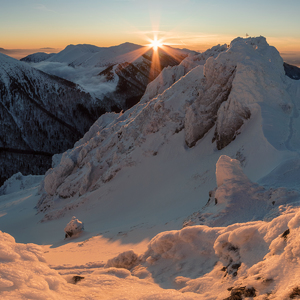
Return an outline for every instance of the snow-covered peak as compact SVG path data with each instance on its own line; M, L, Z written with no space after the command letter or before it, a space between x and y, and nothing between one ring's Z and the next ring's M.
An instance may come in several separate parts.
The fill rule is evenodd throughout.
M38 53L31 54L25 57L20 59L20 61L22 61L30 63L37 63L43 61L44 61L55 55L55 53L51 53L37 52Z
M55 62L71 64L73 67L80 66L87 67L104 66L112 64L119 63L127 61L132 61L133 56L132 52L133 52L143 47L135 44L125 43L117 46L107 47L99 47L92 45L83 44L75 45L70 45L66 47L66 48L46 61ZM125 58L126 54L130 56Z

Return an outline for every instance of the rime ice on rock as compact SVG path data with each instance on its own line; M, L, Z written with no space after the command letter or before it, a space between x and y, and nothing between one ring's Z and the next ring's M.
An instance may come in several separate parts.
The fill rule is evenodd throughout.
M64 230L65 232L65 238L71 237L75 235L80 233L80 232L84 230L84 224L80 221L74 216L73 215L72 219L67 225Z

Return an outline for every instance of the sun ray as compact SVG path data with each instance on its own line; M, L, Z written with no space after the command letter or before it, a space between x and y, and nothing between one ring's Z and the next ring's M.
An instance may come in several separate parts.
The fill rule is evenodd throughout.
M124 62L132 63L142 56L148 51L152 48L149 46L145 46L138 49L122 55L117 56L116 59L117 61Z
M143 56L151 61L151 65L149 75L148 73L149 81L150 82L158 76L162 69L161 64L161 60L164 59L164 56L167 55L171 57L178 62L182 61L183 56L182 52L170 46L172 44L165 42L172 37L175 35L169 32L159 30L159 21L156 14L156 20L152 22L152 31L142 31L131 25L136 33L142 38L148 42L148 44L144 44L145 46L124 55L124 58L122 55L116 60L123 62L132 63L138 59Z
M157 76L161 71L161 67L159 55L159 51L154 49L154 46L152 49L152 56L151 67L149 75L149 82L150 82L157 77Z

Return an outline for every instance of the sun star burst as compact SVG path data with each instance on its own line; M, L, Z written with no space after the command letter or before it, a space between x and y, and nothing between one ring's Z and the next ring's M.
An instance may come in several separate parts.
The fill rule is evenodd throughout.
M150 47L152 47L154 51L155 51L159 50L157 49L163 46L162 42L155 37L152 41L151 39Z

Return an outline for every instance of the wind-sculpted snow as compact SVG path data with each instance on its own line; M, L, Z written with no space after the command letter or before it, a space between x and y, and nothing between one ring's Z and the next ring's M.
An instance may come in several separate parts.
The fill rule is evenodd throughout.
M103 115L97 122L98 125L92 126L91 131L86 134L82 141L86 141L86 136L91 139L84 144L80 142L76 145L77 147L64 153L61 159L60 164L46 173L44 183L44 193L38 205L40 210L47 210L47 208L55 197L60 197L67 198L77 194L82 195L89 190L94 190L98 188L106 182L112 180L117 173L123 168L138 163L138 159L140 148L144 155L156 155L162 145L175 134L181 131L184 125L184 106L187 100L194 96L196 93L195 87L200 83L202 70L196 67L190 74L191 77L184 77L177 84L180 92L177 99L169 99L173 94L172 90L168 90L158 98L146 104L140 104L120 115L115 114ZM187 94L180 93L184 90ZM155 142L150 140L155 137ZM98 127L98 131L94 129Z
M216 166L216 176L217 188L209 193L209 198L208 202L202 210L193 214L184 222L184 226L196 224L203 224L213 226L227 226L231 224L266 219L271 219L275 216L279 215L283 206L288 204L295 206L299 205L300 201L300 195L298 191L284 188L283 187L266 189L264 187L250 181L243 171L238 160L223 155L219 159Z
M22 298L55 299L89 299L101 294L104 299L118 299L125 295L131 299L211 299L222 300L243 299L243 297L256 297L261 300L270 295L277 300L293 298L299 295L299 250L300 222L299 194L292 191L277 194L278 190L267 190L250 181L244 173L238 161L222 155L216 165L216 177L217 187L210 198L216 200L208 205L202 213L208 222L202 225L186 226L182 229L161 232L151 239L145 252L139 255L130 249L108 260L106 264L92 263L68 269L65 265L54 268L66 275L61 275L46 264L40 247L33 244L19 244L8 234L0 232L0 299ZM225 215L219 214L218 207L228 209ZM223 221L222 225L214 223L219 220ZM84 247L86 241L76 246ZM222 219L226 214L227 224ZM235 215L243 216L240 221ZM270 206L264 210L264 205ZM259 217L256 221L253 216ZM286 201L290 205L284 205Z
M35 180L26 180L19 174L7 181L4 193L0 198L0 226L19 239L46 244L44 254L56 271L51 270L43 261L31 261L31 265L23 263L27 258L20 255L19 249L28 250L32 246L15 243L12 237L0 235L1 283L4 287L0 292L1 299L37 297L37 288L41 299L98 299L99 295L105 299L184 299L222 300L244 299L294 299L300 295L299 272L300 201L299 174L299 101L300 89L299 82L284 75L281 58L276 50L268 45L263 37L234 40L228 49L208 59L204 66L197 66L160 94L119 114L109 113L99 118L74 148L53 157L53 168L46 173L38 194ZM85 231L68 243L62 236L63 229L74 214L84 223ZM32 208L38 200L38 213ZM24 183L25 190L21 190L20 181Z
M285 76L282 64L282 60L275 48L269 46L263 37L246 39L238 38L233 40L229 48L225 51L224 46L217 48L217 57L209 57L204 66L204 78L202 66L197 66L178 80L169 88L152 100L140 103L121 115L113 114L102 116L86 135L82 142L77 143L75 148L64 153L55 168L49 170L46 174L38 207L42 211L51 210L54 203L68 204L68 200L58 201L56 200L75 197L78 203L73 203L69 208L77 207L81 203L78 198L86 193L97 189L107 182L113 179L121 169L138 164L142 155L157 155L161 146L172 139L174 135L184 130L184 141L188 147L192 147L213 129L216 148L221 149L231 143L241 131L243 126L252 116L256 116L261 112L262 120L262 126L265 136L270 144L279 150L288 149L285 147L286 135L291 129L289 124L293 105L290 95L287 91L287 83L290 79ZM56 213L50 213L45 218L53 218ZM283 123L275 122L278 118ZM269 123L275 124L270 128Z
M222 149L230 143L235 138L244 122L250 118L252 112L255 113L257 105L253 104L262 102L265 106L281 105L279 103L290 102L289 96L286 91L285 81L285 77L283 69L283 62L279 54L275 48L269 46L264 37L243 39L239 38L232 41L230 47L227 51L220 54L217 59L208 59L204 67L204 72L206 79L206 84L209 93L212 89L221 89L227 84L226 93L224 96L224 92L218 93L219 101L215 102L218 107L216 117L215 139L218 149ZM233 71L232 76L225 75ZM285 118L283 113L280 117Z

